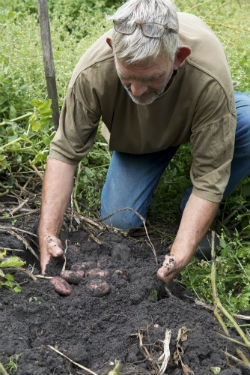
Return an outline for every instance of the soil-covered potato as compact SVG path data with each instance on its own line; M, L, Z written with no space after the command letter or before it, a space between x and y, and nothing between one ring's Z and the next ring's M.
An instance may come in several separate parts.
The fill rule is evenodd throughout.
M84 261L86 262L76 263L71 266L71 270L79 272L77 271L85 271L92 268L96 268L96 262L92 261Z
M110 288L109 284L105 281L100 279L93 279L86 284L86 288L89 294L96 297L101 297L109 293L110 292Z
M106 279L110 277L110 272L107 270L103 270L99 268L94 268L88 271L87 270L86 276L90 278L91 279Z
M53 277L50 281L50 284L54 285L56 291L60 294L66 296L70 295L72 291L72 288L67 281L60 277L56 276L57 277Z
M72 284L76 284L76 285L80 283L83 279L85 275L85 271L81 270L77 271L69 270L65 270L61 272L61 277L67 281L68 282Z

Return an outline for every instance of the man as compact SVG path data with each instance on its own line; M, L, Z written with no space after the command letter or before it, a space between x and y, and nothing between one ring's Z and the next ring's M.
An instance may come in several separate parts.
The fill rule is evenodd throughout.
M191 142L193 158L190 173L193 186L184 197L181 203L182 216L178 232L171 248L171 253L165 257L163 265L158 271L158 277L167 283L171 280L188 264L202 239L207 232L215 216L222 198L228 196L237 185L249 172L249 100L246 94L234 94L227 61L221 44L205 23L193 15L182 13L177 15L170 0L129 0L113 15L114 29L99 39L84 55L76 67L69 85L60 119L60 126L52 143L44 180L40 229L41 268L43 273L51 258L62 255L62 245L58 237L67 205L72 191L74 174L78 163L87 153L93 144L100 116L110 133L109 145L113 153L101 199L101 214L103 218L120 208L131 207L146 218L152 195L161 175L181 143ZM112 216L107 222L118 228L127 229L142 225L140 219L131 211L122 211Z

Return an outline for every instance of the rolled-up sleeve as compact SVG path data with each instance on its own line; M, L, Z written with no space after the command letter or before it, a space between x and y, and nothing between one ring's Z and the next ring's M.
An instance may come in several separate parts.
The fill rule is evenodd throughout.
M60 116L60 120L58 129L50 145L50 150L49 157L62 161L69 164L76 164L88 153L94 142L99 122L100 116L99 103L94 90L91 86L89 81L82 73L76 80L73 86L68 89Z
M207 86L199 99L196 112L194 118L191 137L193 159L190 172L190 177L193 184L193 193L199 197L214 202L219 203L222 198L230 176L231 162L233 157L235 136L236 118L235 107L228 101L227 96L222 88L218 84L211 81Z

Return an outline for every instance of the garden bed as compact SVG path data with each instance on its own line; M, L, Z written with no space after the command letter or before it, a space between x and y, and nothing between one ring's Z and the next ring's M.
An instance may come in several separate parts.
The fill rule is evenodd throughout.
M22 271L15 272L15 278L21 285L24 292L18 293L6 288L0 289L1 298L0 309L1 330L0 335L0 355L2 363L11 365L10 357L17 366L11 373L22 375L107 374L114 367L115 359L121 362L120 374L157 374L162 364L157 359L162 355L166 330L171 330L170 351L171 357L166 371L168 375L194 374L205 375L211 374L211 367L219 367L222 375L231 375L250 374L248 369L234 367L235 363L230 360L226 353L235 354L235 344L217 334L222 331L212 312L196 304L189 294L177 283L171 283L167 291L163 283L156 278L157 267L151 247L146 241L139 242L110 231L98 229L95 233L93 240L85 230L78 230L70 233L62 232L62 238L67 247L66 265L63 258L52 261L47 269L47 276L59 276L63 266L69 270L73 264L92 260L98 267L110 271L106 280L110 287L110 292L101 297L93 296L88 289L89 277L85 277L78 285L72 285L72 293L68 296L63 296L57 293L49 279L37 277L36 282L26 273ZM1 232L1 247L24 249L24 244L13 235ZM26 268L35 275L41 274L38 261L27 251L18 253L26 260ZM36 233L37 221L31 217L15 227ZM162 247L156 245L158 261L162 262L165 251ZM23 233L27 240L32 238ZM79 367L85 366L88 370Z

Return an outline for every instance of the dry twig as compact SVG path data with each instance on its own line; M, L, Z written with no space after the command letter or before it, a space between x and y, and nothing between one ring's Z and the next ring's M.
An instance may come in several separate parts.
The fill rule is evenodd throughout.
M250 363L245 354L238 348L236 348L236 351L237 353L240 357L242 361L250 367Z
M16 266L12 267L6 267L9 269L18 270L23 272L27 274L33 281L37 281L37 280L36 276L31 273L31 272L26 269L22 267Z
M5 216L0 217L0 220L4 221L9 220L11 220L25 216L34 214L40 212L40 208L38 209L32 209L27 212L20 214L10 217L3 217Z
M238 345L240 345L246 347L248 346L244 343L232 338L229 336L224 335L219 332L215 331L216 334L228 340L237 344Z
M12 229L6 229L9 227L2 226L0 227L0 231L4 231L4 232L8 233L13 236L20 240L25 246L32 254L35 258L39 260L39 258L38 256L28 242L28 241L21 236L17 233L16 234L15 230L23 232L30 234L32 233L28 232L27 232L14 227L10 227ZM32 235L36 236L33 234L32 234Z
M13 216L13 214L20 210L28 201L29 199L27 198L11 211L10 210L10 215Z
M150 362L153 369L158 372L159 370L159 366L157 362L153 359L149 352L147 348L143 343L143 336L141 332L139 331L137 335L139 339L139 347L141 348L142 352L147 360Z
M74 361L64 354L57 349L50 345L48 345L49 348L54 351L60 355L65 358L76 366L80 368L93 375L98 375L97 373L78 363Z
M234 361L239 365L242 367L247 369L250 370L250 366L243 361L227 352L224 352L226 356Z

